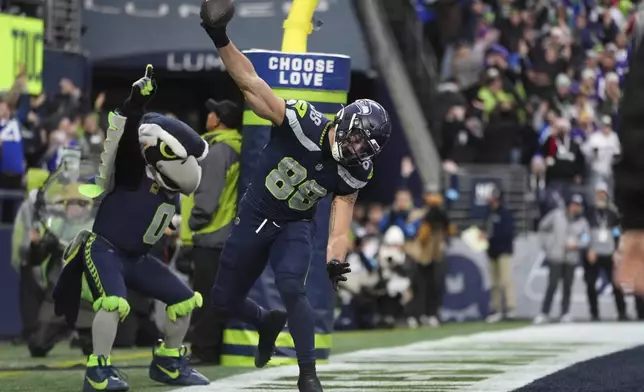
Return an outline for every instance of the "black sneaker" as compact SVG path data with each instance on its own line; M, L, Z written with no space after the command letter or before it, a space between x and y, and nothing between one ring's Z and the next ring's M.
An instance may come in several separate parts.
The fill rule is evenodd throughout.
M316 374L300 374L297 385L298 385L299 392L323 392L321 384Z
M258 368L263 368L270 360L275 350L276 345L275 343L278 336L285 326L287 319L287 313L283 311L275 310L269 312L261 327L258 329L259 335L259 340L255 357L255 366Z

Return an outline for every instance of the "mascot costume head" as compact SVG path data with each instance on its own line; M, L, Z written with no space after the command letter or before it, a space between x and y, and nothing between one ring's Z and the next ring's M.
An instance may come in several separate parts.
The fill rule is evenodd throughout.
M198 163L208 155L208 144L195 131L182 121L156 113L148 113L143 116L138 130L143 156L147 165L148 171L159 185L168 190L188 195L192 194L200 184L202 170Z

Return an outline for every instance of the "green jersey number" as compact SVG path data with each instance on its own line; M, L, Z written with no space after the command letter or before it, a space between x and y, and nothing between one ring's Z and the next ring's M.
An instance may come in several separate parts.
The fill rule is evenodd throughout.
M175 212L175 206L167 203L162 203L157 209L151 223L143 237L143 241L145 244L154 245L162 236L165 230L168 226Z
M265 185L272 195L279 200L288 200L288 204L291 209L301 211L305 211L313 207L317 201L327 195L327 190L321 186L313 179L303 182L307 176L307 170L295 160L290 157L285 157L279 162L278 166L269 173L265 181Z

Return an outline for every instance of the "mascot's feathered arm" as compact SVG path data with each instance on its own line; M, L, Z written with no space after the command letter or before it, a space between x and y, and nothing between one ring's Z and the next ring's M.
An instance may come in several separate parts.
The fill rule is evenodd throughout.
M111 191L116 181L125 186L137 187L145 169L145 162L142 155L138 132L139 124L145 110L146 105L150 102L156 92L157 88L152 65L147 65L145 75L134 83L129 96L124 103L121 108L109 114L109 126L105 139L97 183L103 190Z

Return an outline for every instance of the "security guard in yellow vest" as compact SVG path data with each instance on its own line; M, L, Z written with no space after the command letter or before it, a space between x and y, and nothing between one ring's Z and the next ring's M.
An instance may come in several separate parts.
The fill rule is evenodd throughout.
M193 264L193 289L205 295L209 293L216 277L220 254L231 229L237 210L237 190L239 174L239 161L241 145L241 134L235 129L240 122L240 111L237 105L230 101L217 102L211 99L206 102L208 113L206 125L207 132L202 136L210 145L209 153L201 163L202 171L202 181L193 195L182 199L180 236L184 246L193 246L190 254ZM209 307L203 307L193 314L192 357L203 362L218 363L221 350L224 325L214 318L214 314Z

